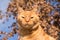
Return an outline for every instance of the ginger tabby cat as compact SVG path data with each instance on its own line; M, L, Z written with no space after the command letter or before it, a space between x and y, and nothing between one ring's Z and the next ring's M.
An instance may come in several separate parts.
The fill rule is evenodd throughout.
M38 12L37 13L35 9L34 9L31 11L25 11L21 8L19 7L18 9L17 22L20 32L20 39L18 40L56 40L56 39L52 37L45 33L41 26L40 25L39 15Z

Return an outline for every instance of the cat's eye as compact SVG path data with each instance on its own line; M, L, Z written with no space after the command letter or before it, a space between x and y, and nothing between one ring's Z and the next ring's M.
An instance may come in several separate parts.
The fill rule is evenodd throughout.
M33 18L35 17L31 17L31 19Z
M24 18L23 15L22 18Z

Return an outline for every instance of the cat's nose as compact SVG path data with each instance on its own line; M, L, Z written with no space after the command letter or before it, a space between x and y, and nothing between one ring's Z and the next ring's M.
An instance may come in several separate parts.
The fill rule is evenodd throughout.
M29 22L29 18L27 16L26 21L27 22Z
M29 19L26 19L26 22L29 22Z
M26 20L26 22L29 22L29 20Z

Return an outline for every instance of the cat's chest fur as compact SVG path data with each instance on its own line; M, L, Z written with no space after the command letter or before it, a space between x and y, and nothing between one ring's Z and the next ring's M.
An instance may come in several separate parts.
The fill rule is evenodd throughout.
M54 38L46 34L41 27L40 25L38 29L39 30L33 31L34 32L30 35L26 36L20 38L20 40L56 40Z

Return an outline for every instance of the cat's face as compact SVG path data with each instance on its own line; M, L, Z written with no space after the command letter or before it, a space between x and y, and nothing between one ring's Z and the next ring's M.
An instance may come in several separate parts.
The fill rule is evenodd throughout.
M18 24L22 27L28 29L32 28L32 27L38 23L39 19L38 14L36 12L32 11L24 11L22 12L18 12L17 19Z

